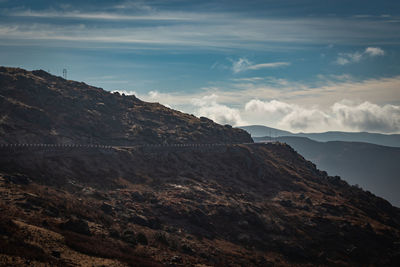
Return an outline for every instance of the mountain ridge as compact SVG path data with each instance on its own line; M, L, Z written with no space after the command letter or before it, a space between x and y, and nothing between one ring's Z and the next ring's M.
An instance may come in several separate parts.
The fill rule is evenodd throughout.
M0 97L2 120L0 131L3 140L8 143L93 143L109 145L125 145L141 143L186 143L190 142L217 143L245 143L252 142L250 135L243 130L217 124L206 118L200 118L167 108L157 103L149 103L141 101L134 96L125 96L118 93L111 93L99 88L57 77L41 70L37 71L26 71L21 69L0 67ZM12 135L6 134L12 131Z
M240 126L239 128L243 129L247 131L254 137L255 137L267 139L271 137L288 136L293 136L306 137L316 141L322 142L335 141L358 142L363 142L380 145L396 147L400 147L400 134L386 134L363 132L351 132L331 131L319 133L294 133L260 125L252 125L248 126Z
M400 199L398 195L398 190L400 186L398 179L398 175L400 172L400 167L397 162L400 157L400 148L397 147L385 146L361 142L349 142L339 141L319 142L305 137L295 136L290 136L286 137L278 137L273 139L275 140L286 143L292 147L307 159L315 163L319 168L327 171L331 175L336 175L340 176L351 184L357 184L370 191L391 201L393 205L400 206ZM262 141L264 138L255 138L255 141Z

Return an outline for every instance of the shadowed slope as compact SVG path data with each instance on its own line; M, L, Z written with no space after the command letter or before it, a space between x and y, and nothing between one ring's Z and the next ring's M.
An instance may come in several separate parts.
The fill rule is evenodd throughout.
M352 266L360 264L393 265L399 260L399 248L395 246L400 239L400 211L384 200L316 169L312 163L305 160L287 145L279 144L262 145L240 145L228 146L226 151L160 151L153 153L132 149L121 149L101 150L84 153L78 150L72 150L68 153L44 153L4 155L0 156L1 188L2 199L6 194L8 199L1 207L5 215L45 228L43 221L54 231L62 234L71 248L85 254L94 255L107 258L108 244L134 247L133 251L126 250L129 255L162 263L172 263L177 259L183 266L198 262L210 265L234 266L240 263L247 266L271 264L319 264L323 265L340 264ZM67 233L63 227L71 218L78 218L79 224L69 226ZM123 253L116 258L124 262L128 261L127 254ZM138 234L146 236L146 243L138 243ZM92 237L85 237L80 233L87 233L88 228ZM97 246L91 249L90 242L96 242ZM89 227L81 229L86 221ZM128 230L135 234L129 238Z
M157 103L146 103L133 96L122 96L118 93L113 94L102 89L51 75L43 71L26 71L21 69L0 67L0 112L1 116L0 133L1 142L14 143L79 143L83 144L96 143L108 145L128 145L142 143L245 143L252 142L250 135L243 130L217 124L206 118L200 118L170 109Z
M343 142L339 141L325 142L318 142L302 137L280 137L276 140L287 143L306 158L317 164L318 168L325 170L331 175L338 175L350 183L360 185L361 187L387 199L397 206L400 206L400 195L399 197L400 182L399 178L400 168L399 162L400 156L400 148L396 147L390 147L358 142Z

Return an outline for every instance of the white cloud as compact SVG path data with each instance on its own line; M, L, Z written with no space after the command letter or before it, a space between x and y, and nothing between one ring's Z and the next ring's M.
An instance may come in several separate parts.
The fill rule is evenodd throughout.
M339 57L337 58L336 63L340 65L345 65L351 63L359 62L362 59L363 55L363 54L359 52L354 52L356 53L339 53Z
M334 104L332 107L332 111L339 123L346 127L352 128L356 130L364 131L383 132L400 132L400 106L390 105L385 105L381 106L367 102L356 105L346 102L340 102Z
M268 63L254 64L247 59L245 58L240 58L236 61L232 61L232 70L235 74L236 73L242 72L248 70L256 70L264 68L274 68L286 66L290 65L290 63L288 62L274 62Z
M282 118L283 119L276 124L280 127L294 131L316 131L337 129L335 121L331 119L331 116L323 111L316 109L318 108L313 108L309 109L296 106L293 111Z
M145 101L158 102L176 109L199 116L206 116L221 124L230 124L234 126L249 124L263 124L292 131L318 132L331 130L348 131L366 131L388 133L400 133L399 109L400 105L400 97L398 93L400 86L400 76L390 78L372 79L361 81L356 81L350 76L344 74L337 76L321 76L321 85L315 86L285 80L281 82L275 78L252 79L257 83L242 83L242 79L237 79L225 88L209 87L193 93L183 92L166 93L154 90L144 94L137 94L133 91L119 91L127 95L132 94ZM353 102L342 100L351 98Z
M376 47L370 47L366 48L366 49L364 53L369 55L372 56L383 56L385 54L384 50L380 49L382 48Z
M153 102L159 102L163 104L165 106L169 108L172 108L170 104L169 105L170 100L172 103L174 98L172 94L169 94L161 93L157 91L151 91L146 94L139 94L135 91L127 90L115 90L110 92L114 93L117 92L121 94L128 95L133 95L138 98L144 101Z
M245 107L245 111L255 112L276 113L286 114L291 112L292 110L293 112L293 106L286 103L275 100L270 101L266 101L264 102L257 99L254 99L246 103Z
M345 100L335 103L327 109L323 109L317 106L311 107L304 107L275 100L269 101L251 100L245 105L245 109L250 117L252 116L261 117L278 116L275 126L286 130L295 131L316 132L334 130L357 131L384 132L389 133L396 132L400 132L400 106L390 105L386 105L380 106L367 101L358 104L351 101Z
M263 101L253 99L244 105L248 116L260 118L265 117L274 117L276 126L283 129L294 131L304 131L317 128L326 128L330 126L329 115L315 107L305 108L295 104L291 104L277 100Z
M345 53L339 53L339 55L335 62L339 65L345 65L351 63L356 63L367 57L383 56L386 53L381 48L377 47L367 47L363 52Z
M233 61L232 64L232 70L234 73L238 73L247 70L248 68L251 64L252 63L245 58L241 58L237 61Z
M350 60L342 56L339 56L336 61L337 64L340 65L345 65L350 63Z
M116 92L122 95L122 94L127 95L132 95L137 96L137 93L135 91L125 90L114 90L110 92L115 93L116 93Z
M288 62L274 62L272 63L265 63L252 65L248 67L248 69L253 70L255 70L263 68L273 68L285 66L289 66L291 64Z
M192 104L199 108L196 110L196 115L200 116L204 116L209 118L218 123L223 124L229 124L233 126L244 125L245 123L241 118L240 111L237 109L231 108L225 105L219 104L217 101L218 96L214 94L210 94L201 98L196 98L192 99Z
M161 94L157 91L150 91L148 94L149 98L152 99L156 100L161 98Z

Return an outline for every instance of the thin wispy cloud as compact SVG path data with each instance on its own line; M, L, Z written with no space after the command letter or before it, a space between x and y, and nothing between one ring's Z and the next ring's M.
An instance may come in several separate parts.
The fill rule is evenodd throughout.
M91 20L105 20L128 21L141 21L139 20L154 21L172 20L189 21L196 19L188 15L190 14L164 13L159 13L153 12L146 15L128 15L117 13L107 12L96 12L88 13L77 11L70 11L66 12L58 11L48 11L40 12L27 10L25 11L17 12L10 14L11 16L20 17L46 18L59 19L63 19L68 18L68 19Z
M193 46L205 49L236 49L240 48L261 50L280 49L291 46L297 49L303 45L309 44L346 43L350 42L359 44L377 40L393 44L400 43L400 34L398 30L398 25L374 18L364 21L360 21L353 18L305 17L283 18L238 16L238 14L227 12L208 12L157 10L150 7L137 8L135 12L128 13L121 7L135 4L128 2L125 4L118 4L121 8L115 8L111 11L102 10L97 11L62 9L36 10L27 9L3 10L2 15L8 18L8 22L0 26L15 29L0 35L1 39L48 40L65 40L85 43L92 41L113 43L150 44L156 44L161 47L172 45ZM253 66L253 68L277 67L267 63ZM288 62L275 62L283 66ZM66 23L65 19L74 20L70 23ZM54 28L54 33L45 29ZM114 22L122 22L117 27ZM371 33L371 28L376 29ZM44 42L43 45L50 45ZM85 26L82 30L81 25Z
M149 5L144 4L143 2L129 1L124 1L126 2L115 4L117 5L111 6L116 9L129 10L137 10L149 12L154 11L154 8Z
M291 64L288 62L272 62L268 63L254 64L247 59L245 58L240 58L236 61L232 61L232 69L233 73L238 73L243 72L249 70L257 70L265 68L274 68L286 66L288 66Z
M256 82L264 80L264 78L260 77L250 77L248 78L238 78L232 79L233 81L238 82Z
M288 62L273 62L271 63L266 63L251 65L246 68L250 70L256 70L264 68L275 68L279 67L288 66L292 64Z
M359 51L352 53L339 53L339 55L337 59L336 60L336 64L340 65L344 65L352 63L356 63L359 62L367 57L371 57L382 56L385 54L384 50L378 47L367 47L363 52L359 52Z

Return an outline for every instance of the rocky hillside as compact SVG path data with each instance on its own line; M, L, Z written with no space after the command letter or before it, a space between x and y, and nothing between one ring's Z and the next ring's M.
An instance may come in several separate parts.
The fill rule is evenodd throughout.
M400 207L400 196L399 192L400 186L400 182L399 178L400 168L399 162L400 156L400 147L390 147L358 142L345 142L339 141L323 142L319 142L303 137L279 137L274 139L286 143L296 150L303 156L317 165L317 167L326 171L331 175L338 175L351 184L357 184L367 190L390 201L395 206Z
M356 187L350 186L338 177L329 177L286 145L277 143L264 145L231 145L220 151L193 151L187 150L148 152L135 149L48 151L2 151L0 159L0 196L1 201L0 250L0 265L49 262L55 265L79 264L82 259L87 263L111 266L141 266L161 264L178 266L281 266L298 264L306 266L310 264L354 266L359 265L393 266L400 261L400 210L392 206L386 201Z
M2 111L2 142L28 142L75 140L86 142L96 128L101 133L96 137L98 142L191 142L227 142L231 144L205 149L178 147L173 149L140 147L114 147L110 149L87 148L27 147L0 147L0 266L42 266L46 263L51 266L313 266L400 266L400 210L385 200L321 171L287 145L280 143L258 144L232 144L251 141L244 132L219 125L171 110L156 104L145 103L135 98L109 94L99 89L49 76L43 72L37 74L14 69L3 69L1 84L8 84L2 87ZM139 131L136 135L124 134L129 125L141 127L154 135L149 135ZM37 90L36 94L24 93L23 86ZM50 79L71 87L51 86ZM100 99L104 100L103 111L96 106ZM50 112L51 106L61 113ZM181 125L179 132L173 125ZM37 82L42 86L28 85ZM115 127L106 128L113 122ZM71 109L66 103L76 106ZM77 114L88 116L82 119Z
M86 144L91 143L113 145L128 145L140 143L243 143L252 142L250 135L243 130L217 124L206 118L200 118L167 108L157 103L146 103L133 96L125 96L118 93L113 94L102 89L54 76L42 70L32 72L21 69L0 67L0 141L10 143L69 143Z

